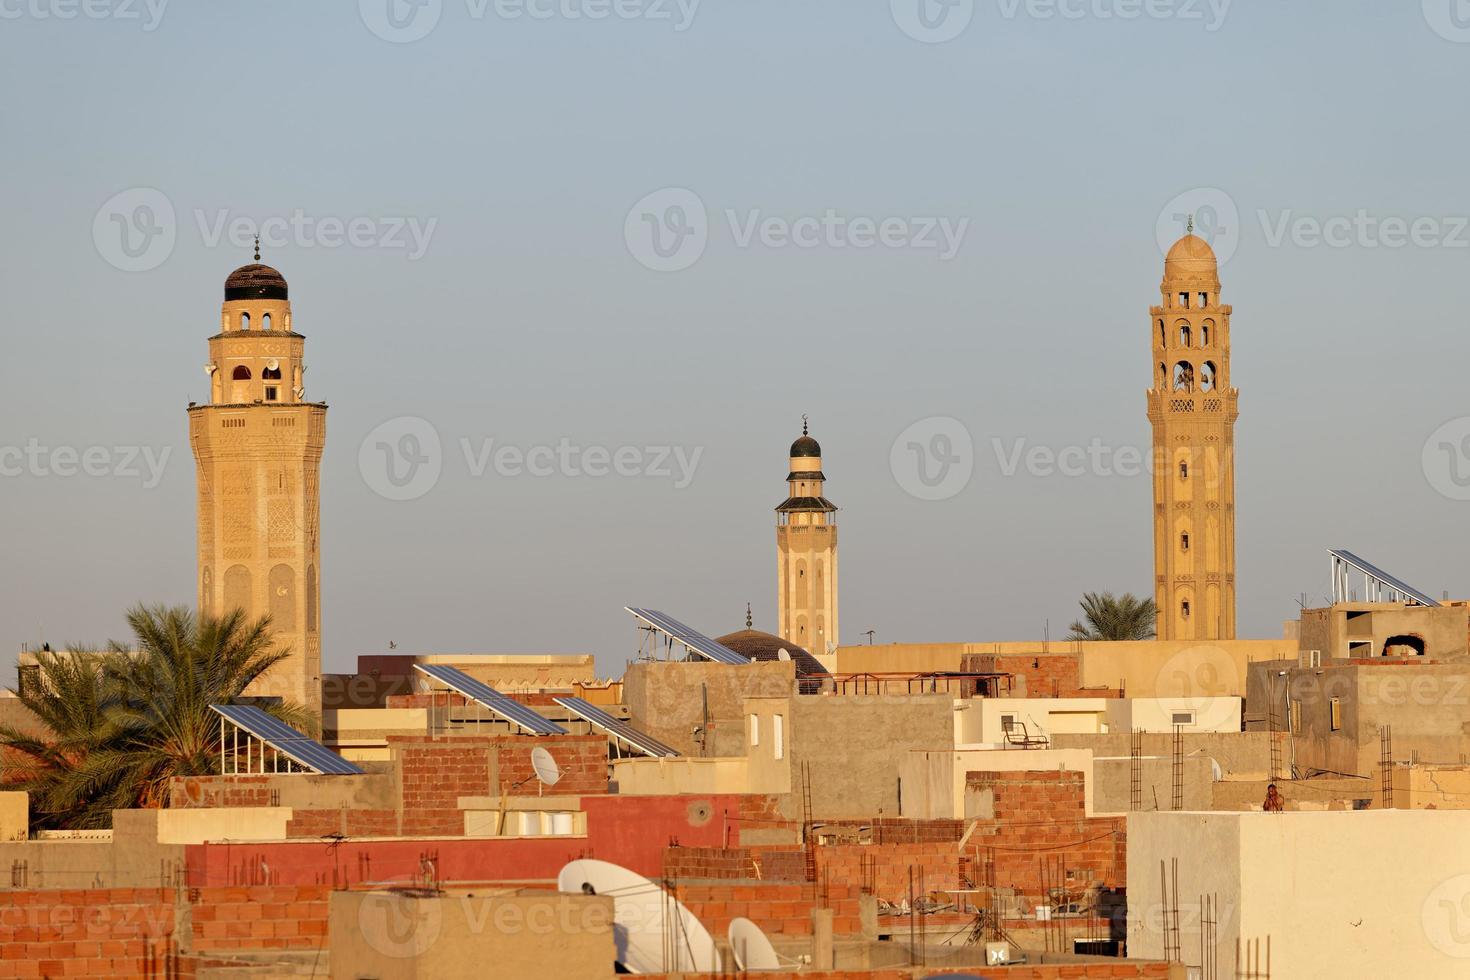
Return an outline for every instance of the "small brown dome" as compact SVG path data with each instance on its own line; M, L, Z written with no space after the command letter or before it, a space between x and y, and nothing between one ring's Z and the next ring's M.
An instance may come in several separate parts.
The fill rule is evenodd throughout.
M821 454L821 447L814 438L804 434L792 443L789 456L797 458L819 458Z
M242 266L233 271L227 278L225 284L225 301L268 299L286 300L288 296L288 288L286 280L280 272L272 267L259 263Z
M784 650L795 665L796 674L799 678L828 676L828 671L818 660L807 651L774 635L749 628L717 638L718 642L753 660L764 661L774 661L782 659L780 652Z

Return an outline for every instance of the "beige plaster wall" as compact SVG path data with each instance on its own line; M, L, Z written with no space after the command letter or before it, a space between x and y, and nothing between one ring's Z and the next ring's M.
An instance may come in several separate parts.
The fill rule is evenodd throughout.
M1089 749L991 749L966 747L957 749L915 750L906 753L899 766L903 795L902 817L921 819L962 819L967 816L965 793L967 773L974 771L1031 771L1058 770L1083 772L1085 812L1089 816L1094 815L1093 754Z

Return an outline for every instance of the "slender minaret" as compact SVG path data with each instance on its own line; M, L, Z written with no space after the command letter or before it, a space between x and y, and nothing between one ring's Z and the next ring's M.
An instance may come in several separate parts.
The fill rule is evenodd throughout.
M1238 414L1238 391L1230 386L1230 306L1221 304L1217 260L1208 243L1193 234L1191 229L1167 254L1161 287L1162 305L1151 309L1150 324L1154 385L1148 393L1148 416L1153 429L1157 630L1159 639L1231 639L1235 637L1234 427Z
M803 433L790 447L787 499L777 508L778 584L778 636L819 657L835 650L839 641L838 610L838 584L836 506L823 495L824 481L820 445L809 435L807 421L803 415Z
M198 590L200 611L218 615L237 607L253 618L269 613L278 646L291 655L248 690L247 695L291 700L320 716L321 698L319 499L319 466L325 440L326 404L305 401L302 334L294 332L286 280L276 269L261 264L257 239L255 262L237 269L227 277L219 333L209 339L210 403L189 408L191 443L196 462L198 503Z

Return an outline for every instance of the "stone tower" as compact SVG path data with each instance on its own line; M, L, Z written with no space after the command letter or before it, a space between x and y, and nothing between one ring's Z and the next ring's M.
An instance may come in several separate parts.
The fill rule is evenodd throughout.
M778 585L778 636L820 657L834 651L839 641L836 506L825 497L820 445L809 434L804 416L802 436L791 445L788 480L788 497L777 509Z
M198 502L198 583L200 612L218 615L237 607L253 618L269 613L279 645L291 655L246 692L252 696L278 697L298 703L319 716L321 706L320 633L319 466L325 440L326 404L305 401L302 335L294 331L286 281L277 270L259 263L239 267L227 277L219 332L209 340L210 403L189 406L190 436L196 463Z
M1235 637L1234 428L1238 413L1238 391L1230 386L1230 306L1221 303L1217 260L1209 245L1191 232L1168 251L1161 288L1162 304L1150 310L1153 386L1148 393L1148 416L1152 426L1157 630L1159 639L1231 639Z

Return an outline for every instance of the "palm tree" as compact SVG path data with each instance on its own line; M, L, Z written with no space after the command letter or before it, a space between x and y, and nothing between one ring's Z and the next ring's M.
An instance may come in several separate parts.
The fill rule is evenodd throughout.
M136 638L136 653L114 643L102 654L86 651L38 655L39 676L13 692L46 728L43 735L0 725L0 780L30 792L35 827L110 827L112 809L165 806L169 780L175 776L206 775L221 772L221 719L209 706L237 702L249 685L289 654L274 646L268 616L250 622L239 609L219 617L197 616L188 609L138 606L128 613L128 622ZM285 723L305 727L312 722L301 707L290 703L260 705Z
M1110 592L1099 593L1089 592L1084 594L1080 603L1085 619L1072 623L1068 636L1069 640L1141 640L1154 638L1156 634L1156 605L1152 598L1140 599L1129 592L1117 598Z

